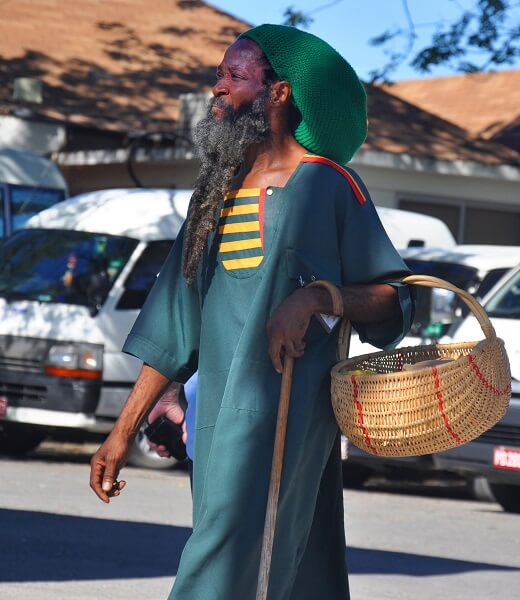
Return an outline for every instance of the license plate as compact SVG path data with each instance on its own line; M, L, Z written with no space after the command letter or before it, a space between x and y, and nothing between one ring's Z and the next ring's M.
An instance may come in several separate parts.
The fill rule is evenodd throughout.
M494 467L503 469L516 470L520 470L520 449L509 448L501 447L497 447L494 449L493 462Z
M0 419L5 419L7 411L7 407L8 401L6 396L0 395Z

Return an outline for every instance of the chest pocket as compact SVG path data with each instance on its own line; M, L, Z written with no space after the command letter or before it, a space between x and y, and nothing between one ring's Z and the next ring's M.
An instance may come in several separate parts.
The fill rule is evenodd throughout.
M322 259L321 266L317 266L316 261L312 261L297 250L290 248L286 250L287 275L290 279L295 281L300 288L317 279L325 279L333 283L338 286L342 286L341 277L341 266L339 261L325 263Z
M287 275L290 280L294 281L295 287L302 287L318 279L325 279L341 287L340 268L339 263L333 264L323 264L319 267L297 250L291 248L286 250L286 255ZM327 335L326 331L317 318L312 318L305 336L307 342L315 342L322 341Z
M248 277L256 272L264 260L264 232L263 234L265 190L264 188L251 188L237 190L226 195L221 211L217 230L216 241L218 245L217 260L226 272L235 277Z

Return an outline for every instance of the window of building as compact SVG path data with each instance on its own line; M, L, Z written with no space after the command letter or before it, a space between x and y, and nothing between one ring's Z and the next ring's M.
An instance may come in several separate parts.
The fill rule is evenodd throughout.
M399 200L399 208L436 217L445 222L456 239L458 243L477 244L520 245L520 209L515 210L510 207L498 206L489 203L492 208L484 208L462 201L455 201L451 203L405 198Z

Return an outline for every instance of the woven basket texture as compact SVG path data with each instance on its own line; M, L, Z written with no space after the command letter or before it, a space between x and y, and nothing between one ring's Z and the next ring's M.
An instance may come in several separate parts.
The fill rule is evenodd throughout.
M495 337L476 343L450 344L401 348L392 352L375 353L340 362L332 369L332 404L339 427L352 443L370 453L385 456L417 456L445 450L473 440L495 424L506 412L511 394L511 376L503 341ZM401 371L403 364L414 364L422 360L455 359L451 362L412 371ZM367 370L375 371L377 375L346 375L346 371Z
M353 444L370 453L385 456L417 456L446 450L471 441L496 424L505 415L511 396L511 376L508 358L503 341L498 338L485 311L471 295L447 282L437 278L413 275L401 279L405 283L452 290L467 304L481 325L485 338L476 342L425 345L402 348L389 352L379 352L342 360L335 365L331 372L331 398L336 419L342 432ZM433 365L419 366L414 370L402 370L405 365L438 360L446 360ZM369 371L370 374L352 374L353 371ZM342 333L339 348L344 346Z

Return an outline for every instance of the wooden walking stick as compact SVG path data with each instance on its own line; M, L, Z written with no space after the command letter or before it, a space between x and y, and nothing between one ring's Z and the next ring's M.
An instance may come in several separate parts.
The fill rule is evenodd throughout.
M280 396L278 409L272 465L262 546L259 573L257 583L256 600L265 600L267 595L275 529L279 492L282 472L287 424L292 382L294 359L286 355L284 360Z
M280 396L278 409L272 465L262 545L259 573L257 583L256 600L266 600L267 596L274 537L279 493L282 472L287 424L294 363L294 359L286 355L284 360ZM320 287L326 289L331 297L334 315L342 317L344 312L343 301L338 288L330 282L321 280L315 280L306 287ZM342 328L341 338L345 337L345 328ZM348 334L346 343L348 344Z

